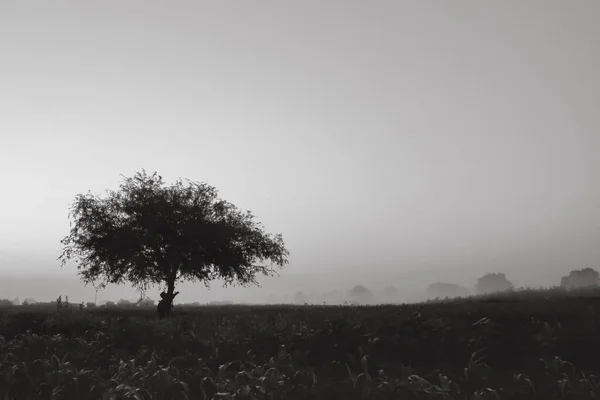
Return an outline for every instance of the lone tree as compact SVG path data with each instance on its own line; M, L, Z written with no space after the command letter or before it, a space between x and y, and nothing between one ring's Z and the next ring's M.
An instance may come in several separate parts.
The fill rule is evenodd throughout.
M274 264L280 268L288 263L288 254L281 234L273 236L265 232L263 225L255 221L250 211L241 212L233 205L218 198L216 189L209 184L178 180L169 187L155 171L151 176L143 170L132 177L125 177L118 191L108 191L105 199L90 193L76 196L69 215L72 220L70 234L61 241L64 247L59 259L64 267L68 259L76 259L79 276L86 285L90 283L99 288L128 282L143 294L153 284L165 284L167 292L163 298L167 310L171 308L176 283L180 281L203 282L207 287L212 280L222 279L225 285L258 285L257 274L268 275L275 273Z

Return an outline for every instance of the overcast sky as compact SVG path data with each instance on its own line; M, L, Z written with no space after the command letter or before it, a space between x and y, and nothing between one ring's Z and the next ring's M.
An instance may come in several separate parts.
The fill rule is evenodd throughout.
M311 282L361 283L366 279L397 284L409 270L444 270L451 277L458 269L471 268L477 273L511 271L514 282L543 280L548 271L600 266L600 78L600 1L427 2L423 1L211 1L34 1L4 0L0 2L0 207L0 297L57 297L62 283L75 277L75 267L59 268L60 239L69 232L68 207L76 194L118 188L122 174L129 176L142 168L160 173L169 182L179 177L206 182L218 188L222 197L255 214L272 233L282 233L292 255L279 283L270 283L263 291L307 290ZM43 277L44 286L29 288L15 284L14 276ZM204 293L200 285L195 293L180 295L189 302ZM472 284L476 277L460 273L455 279ZM244 296L228 288L225 296Z

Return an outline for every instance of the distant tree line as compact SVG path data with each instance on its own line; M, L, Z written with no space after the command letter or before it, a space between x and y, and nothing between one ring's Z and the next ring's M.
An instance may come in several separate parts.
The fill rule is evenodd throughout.
M82 308L92 309L96 308L113 309L126 309L143 308L154 309L157 304L155 300L147 298L140 299L136 301L121 299L117 301L108 300L98 304L95 302L83 302L75 304L69 303L67 296L65 301L60 296L57 300L46 302L37 301L31 298L27 298L21 303L18 298L12 300L6 299L0 299L0 307L12 307L19 306L23 307L34 306L37 308L55 308L59 306L67 308L76 306ZM195 302L185 303L179 303L177 307L198 307L206 305L211 306L220 306L233 305L235 302L224 300L218 301L210 301L206 303Z
M489 273L477 279L472 293L466 288L458 284L445 282L436 282L429 285L426 290L424 295L427 300L437 300L463 298L475 295L486 295L511 291L515 289L514 284L508 279L504 273ZM295 304L315 304L319 303L334 304L365 304L388 303L397 303L402 292L392 286L387 286L384 290L377 294L362 285L358 285L352 288L345 293L338 291L329 292L319 296L311 297L302 292L297 292L292 299ZM569 275L562 278L559 287L564 290L570 290L600 286L600 273L590 268L579 270L572 270Z
M287 301L294 304L365 305L383 303L399 303L402 292L390 284L378 293L362 285L357 285L346 291L335 290L320 294L297 292ZM473 293L464 287L454 283L442 282L436 282L429 285L425 291L423 300L442 300L468 297L472 295L484 295L514 290L514 284L508 279L504 273L489 273L477 279ZM567 291L600 286L600 273L592 268L585 268L580 270L572 270L568 275L561 278L559 289ZM156 301L149 298L141 298L136 301L121 299L117 301L107 301L98 305L94 302L81 303L76 305L82 308L156 308ZM26 306L34 306L38 308L55 308L59 303L63 306L69 307L68 296L62 301L60 297L56 301L44 302L39 302L32 298L26 298L21 302L18 297L12 300L6 299L0 299L0 307ZM231 301L222 300L220 301L179 303L178 307L186 308L206 305L213 306L223 306L235 304Z

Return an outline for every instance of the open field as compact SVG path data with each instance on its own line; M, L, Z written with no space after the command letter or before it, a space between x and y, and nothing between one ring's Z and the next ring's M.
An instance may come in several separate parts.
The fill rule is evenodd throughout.
M568 294L558 291L525 291L506 295L433 304L365 307L287 306L230 306L175 309L175 316L159 322L152 310L81 310L77 307L43 310L34 306L0 309L0 399L399 399L556 399L600 399L600 320L596 313L600 308L600 295L597 291Z

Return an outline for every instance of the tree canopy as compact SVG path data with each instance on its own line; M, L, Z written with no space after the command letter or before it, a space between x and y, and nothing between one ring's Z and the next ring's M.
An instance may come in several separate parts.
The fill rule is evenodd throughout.
M132 177L125 177L118 191L107 191L105 198L91 193L77 195L69 213L71 224L70 233L61 242L64 246L60 257L63 267L70 258L76 260L79 274L83 282L99 287L128 282L143 293L153 284L165 284L169 294L173 294L176 281L198 281L207 285L215 279L222 279L225 285L236 284L244 285L257 284L256 275L272 275L275 271L274 266L281 268L288 263L289 251L285 248L282 235L268 235L261 223L257 222L250 211L242 212L232 204L220 199L215 188L205 183L179 180L168 186L155 171L151 176L143 170Z

